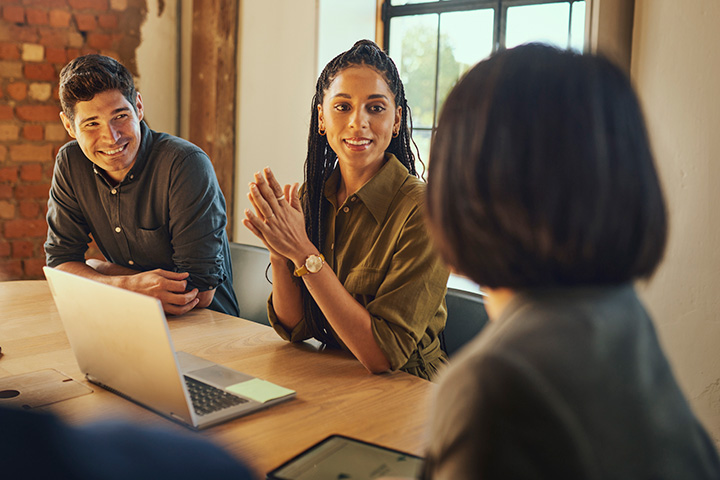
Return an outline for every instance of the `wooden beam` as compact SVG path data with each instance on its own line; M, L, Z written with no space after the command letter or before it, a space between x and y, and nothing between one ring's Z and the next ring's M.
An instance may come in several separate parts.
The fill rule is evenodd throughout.
M228 221L227 229L228 235L232 239L232 232L234 196L234 180L236 149L235 135L236 131L236 93L238 10L238 0L204 0L193 2L192 42L191 51L190 110L189 140L204 150L209 156L214 166L219 183L226 200Z

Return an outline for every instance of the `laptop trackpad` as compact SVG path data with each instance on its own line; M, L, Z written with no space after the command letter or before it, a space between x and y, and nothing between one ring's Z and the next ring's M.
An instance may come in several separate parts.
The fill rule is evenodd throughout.
M197 379L218 387L225 388L232 385L253 379L253 377L220 365L215 365L198 370L195 370L187 373L191 376Z
M183 374L188 374L192 377L218 387L223 388L255 378L251 376L223 366L202 358L180 351L176 352L179 365Z

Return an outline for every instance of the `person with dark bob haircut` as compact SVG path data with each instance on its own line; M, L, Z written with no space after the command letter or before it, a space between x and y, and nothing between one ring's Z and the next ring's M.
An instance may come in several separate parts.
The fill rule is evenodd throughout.
M449 272L431 243L424 220L425 183L418 178L411 148L410 113L400 76L393 60L372 41L362 40L330 61L320 74L312 102L304 185L299 191L296 185L279 185L269 168L257 173L248 193L255 212L247 210L243 224L268 246L272 268L273 290L267 306L270 323L282 338L294 342L313 337L330 347L347 349L372 373L400 370L431 380L447 359L438 341L446 320L445 294Z
M427 203L429 227L442 254L451 268L484 286L490 324L457 355L440 378L423 477L437 479L701 479L720 478L720 464L715 447L690 408L673 375L649 317L635 292L632 281L649 278L662 258L667 232L667 215L640 106L627 77L608 60L536 44L530 44L499 52L472 68L458 83L445 102L431 150Z

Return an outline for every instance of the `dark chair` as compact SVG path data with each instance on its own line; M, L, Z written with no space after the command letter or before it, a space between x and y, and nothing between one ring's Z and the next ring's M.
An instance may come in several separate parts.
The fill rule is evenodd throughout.
M271 272L268 268L269 264L269 251L263 247L230 242L230 248L233 271L233 284L240 311L240 317L262 324L269 325L267 314L267 300L272 290L272 285L266 279L266 268L268 273L268 278L271 278Z
M442 349L451 357L464 345L476 336L482 329L488 321L488 317L484 307L483 295L453 288L448 288L446 296L447 311L448 311L446 326L440 337Z

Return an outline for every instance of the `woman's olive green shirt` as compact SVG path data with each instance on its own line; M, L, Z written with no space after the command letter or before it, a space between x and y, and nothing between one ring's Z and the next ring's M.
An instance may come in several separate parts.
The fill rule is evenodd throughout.
M326 183L324 193L326 199L333 207L325 221L326 238L323 250L327 265L322 268L330 267L349 293L368 310L372 318L372 328L375 339L389 361L392 370L400 369L424 378L432 379L447 357L441 350L438 335L444 329L447 315L445 301L446 288L449 272L433 248L424 221L425 183L408 173L407 169L392 155L388 155L388 160L376 175L340 206L336 205L336 195L339 179L339 169L335 170ZM282 338L291 342L302 341L312 336L304 318L291 332L278 322L273 306L271 294L268 303L268 312L271 325ZM343 348L348 349L333 330L333 335Z

